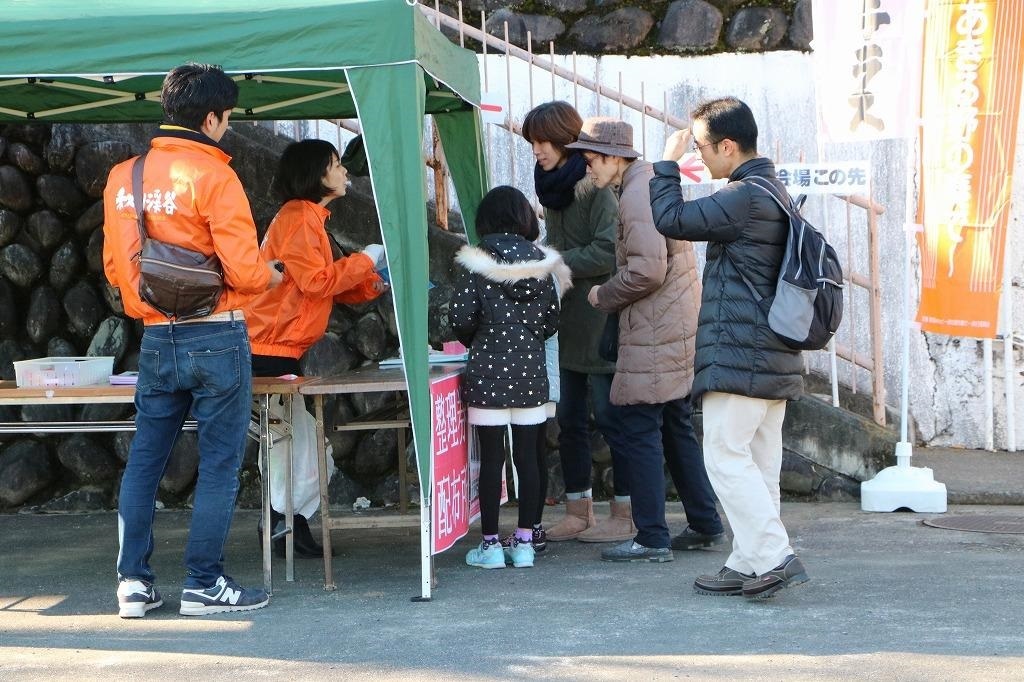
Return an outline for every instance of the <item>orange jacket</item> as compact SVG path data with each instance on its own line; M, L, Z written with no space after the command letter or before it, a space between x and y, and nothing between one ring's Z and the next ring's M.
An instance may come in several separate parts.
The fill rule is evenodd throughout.
M334 260L325 222L331 213L325 208L311 201L295 199L284 204L269 227L260 250L265 260L280 259L285 265L284 281L277 287L267 291L249 303L245 310L253 354L297 359L325 334L333 303L363 303L379 296L373 285L380 280L370 257L360 253Z
M215 312L242 308L253 296L266 290L271 275L259 253L256 232L248 201L240 181L228 164L230 157L207 136L178 126L161 126L160 136L154 138L146 158L143 181L147 231L151 237L207 254L216 253L223 268L225 288ZM134 158L116 165L110 172L104 194L104 268L108 281L120 291L125 313L146 323L167 322L164 315L140 299L138 292L139 268L135 256L140 252L140 237L136 220L131 177Z

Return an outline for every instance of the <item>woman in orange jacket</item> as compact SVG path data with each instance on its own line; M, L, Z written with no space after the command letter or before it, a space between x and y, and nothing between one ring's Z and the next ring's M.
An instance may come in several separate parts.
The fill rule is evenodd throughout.
M284 203L269 227L261 246L262 257L267 261L280 260L284 267L284 278L281 285L253 299L245 311L251 341L253 376L300 375L299 358L325 334L333 303L354 304L373 300L388 288L376 270L383 261L384 250L380 244L370 244L360 252L345 257L329 236L324 224L330 215L326 206L346 193L347 173L334 146L324 140L308 139L288 145L281 158L274 179L274 188ZM295 498L294 547L297 556L322 557L323 550L309 532L308 519L317 509L320 497L315 493ZM313 438L308 438L309 447L299 453L298 442L293 449L293 469L316 470L316 452ZM276 531L283 522L284 492L271 478L272 526ZM297 411L305 412L301 399L293 404L293 428L298 429ZM274 542L278 554L284 553L284 538Z

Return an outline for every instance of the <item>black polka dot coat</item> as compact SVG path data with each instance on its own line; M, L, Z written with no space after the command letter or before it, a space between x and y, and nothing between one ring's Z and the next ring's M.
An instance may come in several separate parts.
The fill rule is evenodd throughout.
M461 267L450 308L449 319L456 336L470 350L463 398L469 406L491 408L514 408L537 407L548 402L549 387L545 359L545 340L558 330L559 304L553 278L559 280L559 291L564 293L571 285L570 270L556 250L534 244L517 235L501 233L483 236L478 246L464 246L455 257Z

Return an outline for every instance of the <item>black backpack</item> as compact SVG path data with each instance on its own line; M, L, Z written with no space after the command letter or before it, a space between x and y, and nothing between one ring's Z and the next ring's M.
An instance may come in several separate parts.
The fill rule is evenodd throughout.
M789 217L789 235L777 282L775 295L770 304L768 315L769 326L784 344L796 350L819 350L826 347L835 334L841 322L843 313L843 273L836 252L820 233L801 216L798 208L788 193L779 190L769 179L758 176L749 176L743 179L770 196ZM740 275L758 302L763 300L747 277L741 271Z

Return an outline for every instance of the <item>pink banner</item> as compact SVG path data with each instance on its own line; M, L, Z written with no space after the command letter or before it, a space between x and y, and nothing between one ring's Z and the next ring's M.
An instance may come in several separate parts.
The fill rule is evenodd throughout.
M458 374L431 382L430 390L432 407L432 463L431 484L433 488L433 514L432 553L437 554L449 548L458 540L467 534L471 518L470 509L471 483L468 448L466 411L461 396L462 375Z

